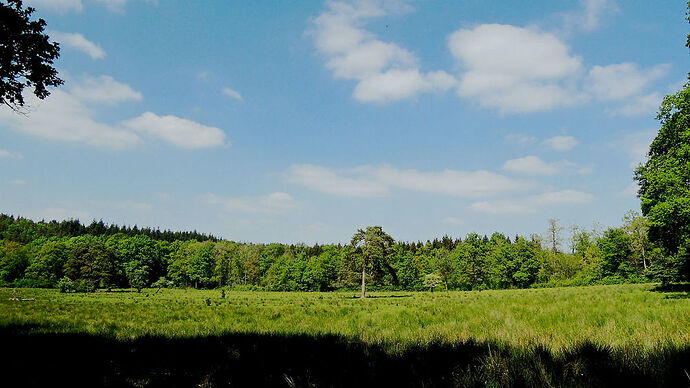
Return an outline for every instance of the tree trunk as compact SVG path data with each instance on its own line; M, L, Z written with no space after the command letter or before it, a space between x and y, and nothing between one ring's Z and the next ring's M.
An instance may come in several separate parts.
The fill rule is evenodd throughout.
M643 245L641 246L642 254L643 264L644 270L647 270L646 257L645 257L646 255L645 250Z
M361 293L361 297L362 299L366 297L365 293L366 287L365 283L366 269L366 261L363 261L362 268L362 274Z

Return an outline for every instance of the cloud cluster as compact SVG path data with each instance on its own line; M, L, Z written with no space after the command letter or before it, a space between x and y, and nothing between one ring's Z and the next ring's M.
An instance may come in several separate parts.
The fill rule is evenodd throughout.
M614 114L628 116L648 113L657 107L661 97L658 93L645 91L649 84L667 73L668 65L661 65L642 70L635 64L629 63L595 66L587 71L580 56L572 54L570 48L557 33L531 28L502 24L482 24L469 28L463 28L451 33L446 44L459 70L456 75L443 71L423 72L414 53L397 44L383 41L364 28L366 21L412 10L402 2L378 0L359 0L350 2L342 1L326 2L326 10L313 21L313 33L316 49L326 57L326 65L335 78L358 81L352 94L355 99L363 103L383 103L413 97L425 92L455 90L459 97L471 100L486 108L496 109L505 114L530 113L581 104L593 100L615 103L625 100L625 104L609 111ZM617 11L617 5L611 0L581 0L581 8L561 15L564 30L591 31L599 27L604 14Z
M548 207L560 205L570 205L585 204L594 200L593 194L575 190L564 190L562 191L552 191L513 200L502 200L484 201L473 203L469 208L476 212L496 215L511 214L529 214L536 213L541 210Z
M0 150L0 159L14 159L19 160L23 159L23 155L19 153L9 151L1 149Z
M80 12L84 9L83 0L26 0L27 4L41 10L48 10L61 13L74 12ZM124 12L125 7L128 0L89 0L89 1L103 5L110 11L119 13ZM146 2L155 4L158 0L143 0Z
M503 170L515 173L527 175L553 175L569 173L588 174L592 172L593 168L592 166L581 167L576 163L566 160L548 163L536 156L532 155L506 161L502 167Z
M99 45L85 38L82 34L76 33L71 33L56 31L47 31L52 40L59 43L61 47L65 47L80 51L88 55L93 59L103 59L106 55L105 50Z
M223 87L222 90L223 94L231 98L235 99L239 101L244 101L243 97L239 92L228 87Z
M442 71L425 73L420 70L418 58L410 51L394 43L381 41L372 33L363 28L366 21L395 13L409 11L409 7L399 2L363 0L353 3L338 1L327 3L327 9L315 19L313 34L317 50L326 57L326 65L336 78L358 81L353 94L354 98L361 102L382 103L413 97L421 93L447 90L456 86L457 80L451 75Z
M193 121L173 116L159 116L151 112L146 112L140 116L122 123L123 127L130 129L135 132L159 138L181 148L192 149L206 148L224 145L226 141L224 132L218 128L202 125Z
M666 75L670 69L669 64L662 64L645 69L641 69L636 63L622 63L605 66L595 66L590 70L585 83L585 89L600 101L623 103L623 105L615 109L614 113L626 116L640 115L653 113L659 106L662 98L658 93L645 91L649 85L654 81Z
M69 87L53 90L50 97L42 101L29 92L25 93L25 99L30 111L27 115L19 115L7 108L0 109L0 121L14 130L43 138L86 144L93 146L120 149L130 148L144 142L139 134L160 138L178 147L191 149L220 146L226 144L225 134L219 129L202 125L192 121L172 116L160 117L151 112L147 112L138 117L114 125L99 121L95 118L98 108L107 107L126 102L141 101L143 96L128 85L119 82L107 76L85 78Z
M361 166L350 169L331 169L326 167L308 164L292 165L285 174L285 178L290 182L324 193L347 197L375 197L384 195L394 188L417 192L434 193L469 198L475 198L495 195L512 192L520 192L529 190L537 186L532 182L508 177L488 171L475 171L447 170L431 172L424 172L412 169L402 170L387 165L375 166Z
M600 27L602 17L607 13L617 12L618 8L614 0L579 0L583 8L563 14L563 23L565 31L566 32L577 30L588 32L590 32Z
M483 24L471 29L461 29L451 34L448 43L450 51L464 70L460 78L458 93L461 97L475 98L482 106L497 108L504 113L531 112L574 104L584 98L573 87L567 84L582 70L582 58L569 54L569 48L554 35L550 33L509 25L491 24Z
M580 143L577 139L571 136L555 136L548 139L544 140L543 144L547 147L552 150L559 151L567 151L571 150L576 147Z

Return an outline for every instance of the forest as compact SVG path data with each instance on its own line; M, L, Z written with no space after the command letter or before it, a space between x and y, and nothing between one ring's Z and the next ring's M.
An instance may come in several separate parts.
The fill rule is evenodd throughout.
M237 290L296 291L352 290L360 286L363 260L362 247L352 244L305 245L301 244L256 244L223 240L195 232L176 232L112 225L97 221L85 226L77 220L35 222L25 218L0 214L0 286L58 288L62 291L94 291L98 289L125 288L141 289L150 287L211 288L224 287ZM566 231L555 219L550 219L545 235L517 236L511 237L497 232L489 236L472 233L462 238L445 237L424 242L397 242L393 241L377 259L367 263L366 283L371 290L473 290L666 281L663 250L649 242L647 219L631 211L624 218L621 226L599 231L573 226Z

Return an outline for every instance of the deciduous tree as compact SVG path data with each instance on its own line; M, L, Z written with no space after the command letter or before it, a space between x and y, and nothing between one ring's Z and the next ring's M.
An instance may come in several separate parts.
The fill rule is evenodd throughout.
M31 20L31 16L34 11L31 7L24 8L21 0L6 0L6 3L0 2L0 102L16 111L26 103L22 94L24 88L33 87L33 94L40 99L45 99L50 93L47 87L60 85L64 83L57 75L57 71L53 66L54 60L58 58L60 49L58 43L51 43L48 36L44 32L46 23L43 19Z

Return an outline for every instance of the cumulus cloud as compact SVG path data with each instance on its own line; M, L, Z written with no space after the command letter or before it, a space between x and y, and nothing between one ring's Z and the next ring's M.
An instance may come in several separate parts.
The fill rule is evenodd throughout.
M200 196L200 199L206 204L218 206L224 210L229 212L242 213L283 213L294 209L299 206L299 202L290 195L283 192L276 192L262 196L228 197L222 197L211 193Z
M424 172L412 169L404 170L385 165L377 166L362 166L350 169L332 169L325 167L305 164L291 166L285 174L286 180L324 193L348 197L371 197L382 196L394 188L417 192L435 193L461 197L472 198L495 195L508 192L516 192L528 190L534 187L534 183L522 180L513 179L499 174L487 171L472 171L446 170L434 172Z
M102 103L112 105L127 101L140 101L144 98L141 93L136 91L130 86L119 82L108 76L103 75L98 77L86 77L71 88L71 95L83 102L89 102Z
M0 149L0 159L14 159L19 160L23 159L23 155L19 153L9 151Z
M101 46L85 38L82 34L76 33L71 33L56 31L49 31L48 33L52 40L58 42L62 48L65 47L73 49L85 53L94 59L101 59L105 57L106 53Z
M655 92L634 97L626 104L612 110L611 112L616 115L628 117L648 115L646 116L653 116L658 110L662 102L663 98L659 93Z
M653 81L666 75L671 67L667 64L662 64L646 69L641 69L636 63L623 63L604 66L595 66L590 70L586 80L585 89L600 100L607 101L619 101L643 94L645 88Z
M244 100L241 94L235 90L232 89L228 87L224 87L222 90L223 94L227 96L240 101L244 101Z
M40 10L48 10L61 13L65 13L73 11L77 12L81 12L84 8L82 0L27 0L26 3ZM110 11L119 13L124 12L125 6L128 0L87 0L105 6ZM146 2L156 4L158 0L143 0Z
M473 203L469 208L474 211L482 213L498 215L509 214L529 214L536 213L544 208L561 205L574 205L590 203L594 198L594 196L585 192L574 190L564 190L562 191L552 191L513 200L503 200L485 201Z
M173 116L159 116L151 112L146 112L140 116L122 123L124 127L139 133L159 138L164 140L181 148L194 149L213 147L220 146L226 144L226 137L223 131L218 128L206 126L193 121Z
M580 0L582 7L581 9L566 13L563 18L566 31L578 30L590 32L596 29L600 26L602 17L607 13L616 12L619 10L614 0Z
M504 170L519 173L530 175L553 175L558 173L559 169L555 163L547 163L536 156L527 156L525 157L506 161L502 167Z
M506 140L513 143L523 146L533 143L537 140L535 137L523 134L517 133L513 133L515 134L507 134L505 137Z
M484 24L471 29L461 29L453 33L448 40L450 51L464 70L460 77L459 96L477 99L482 106L498 108L501 112L510 113L534 112L576 103L584 98L580 93L568 84L582 69L582 58L569 54L569 48L554 35L550 33L510 25Z
M69 142L82 143L94 146L115 149L125 149L141 144L142 140L138 133L162 139L182 148L198 148L218 146L225 144L225 134L218 128L210 127L188 120L173 116L160 117L151 112L147 112L136 118L116 124L100 122L95 118L97 109L106 106L112 106L123 102L141 100L142 96L128 85L118 82L108 76L88 77L65 88L55 89L46 100L38 100L30 91L24 94L29 112L25 115L20 115L5 107L0 109L0 121L8 127L17 131L43 138Z
M26 0L27 5L29 5L33 7L41 10L45 9L57 12L63 13L71 11L82 11L83 5L81 0Z
M654 113L660 105L662 98L659 93L647 91L650 83L667 75L671 66L666 63L643 69L634 63L622 63L603 66L595 66L590 70L585 82L585 90L600 101L624 103L610 112L619 115L626 116L649 115Z
M572 149L578 145L579 141L575 138L571 136L555 136L544 141L543 144L549 148L556 151L568 151Z
M425 73L420 70L418 58L411 52L397 44L378 40L375 35L363 28L366 21L396 13L405 12L411 9L403 3L390 1L363 0L352 3L337 1L327 2L327 9L314 20L313 33L316 49L326 57L326 67L331 70L335 78L358 81L353 95L359 102L374 103L383 103L412 97L424 92L445 91L455 86L458 80L444 71Z
M116 149L128 148L139 144L141 139L135 134L111 125L97 121L93 118L94 113L90 107L73 95L60 89L52 90L51 96L42 102L29 93L25 94L26 103L33 110L25 116L17 114L8 109L0 109L0 120L6 125L15 130L43 138L68 142L84 143L88 145Z

